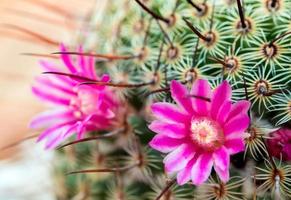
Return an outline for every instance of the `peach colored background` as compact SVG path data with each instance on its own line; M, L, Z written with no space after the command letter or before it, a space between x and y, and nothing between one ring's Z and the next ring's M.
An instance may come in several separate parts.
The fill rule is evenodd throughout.
M19 38L27 37L27 35L16 30L9 29L5 24L11 24L20 26L51 38L56 41L70 41L80 25L79 20L75 20L69 21L73 18L61 14L69 12L80 17L85 16L94 4L94 0L0 0L0 93L0 137L0 148L19 140L29 135L38 133L28 129L27 125L32 116L44 109L40 103L31 93L30 89L34 76L40 73L37 62L38 58L20 55L22 53L50 53L58 50L58 47L48 45L35 39L31 42L24 41ZM0 159L12 157L19 146L14 147L0 152ZM43 3L48 3L65 11L57 13L52 9L44 8ZM29 14L33 13L34 18Z

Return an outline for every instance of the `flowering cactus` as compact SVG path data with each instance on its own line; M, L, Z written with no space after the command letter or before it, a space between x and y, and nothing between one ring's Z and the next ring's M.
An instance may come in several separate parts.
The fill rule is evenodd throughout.
M222 181L226 183L229 179L229 174L230 156L239 152L244 151L245 147L244 142L244 134L249 125L249 119L247 112L250 104L246 101L239 101L231 106L231 89L229 84L225 81L212 92L210 86L206 80L198 80L194 82L190 93L182 84L175 81L171 82L171 96L177 103L179 107L168 103L156 103L152 105L152 110L158 120L152 122L149 127L151 130L159 134L153 138L150 144L151 147L165 153L171 152L164 160L166 172L171 172L180 171L177 176L177 180L178 184L184 184L191 179L193 184L199 185L207 180L210 174L213 164L215 170ZM195 96L192 100L191 95Z
M268 147L272 156L277 157L277 158L289 161L291 160L291 130L287 128L282 128L270 134L270 139L267 141Z
M62 47L59 53L63 69L47 61L42 62L45 74L38 77L32 92L42 100L52 104L52 111L36 117L31 124L31 128L48 128L39 136L39 140L46 140L46 148L59 148L56 165L56 182L62 190L56 194L61 199L162 199L166 200L211 199L291 199L290 137L291 101L290 39L291 33L290 0L153 0L119 0L117 1L105 1L104 11L93 11L87 18L78 42L72 41L71 46L81 45L84 49L74 52ZM77 133L77 139L70 137Z
M36 84L32 88L33 93L42 100L52 104L55 108L53 110L43 113L38 116L31 122L30 127L35 128L43 128L49 126L51 126L39 135L38 141L46 140L46 148L54 148L67 138L76 133L77 135L77 139L81 139L86 132L112 129L117 118L120 113L121 107L121 101L111 88L103 86L78 85L86 80L108 82L111 78L107 75L103 75L100 79L95 71L94 64L94 58L90 57L86 59L82 56L78 56L78 65L74 65L69 55L62 54L62 61L65 65L64 69L59 69L55 64L44 61L41 64L45 71L54 74L51 76L40 76L36 78ZM71 77L61 76L65 73L71 73ZM68 50L62 45L61 49L64 53ZM81 49L79 53L83 53Z

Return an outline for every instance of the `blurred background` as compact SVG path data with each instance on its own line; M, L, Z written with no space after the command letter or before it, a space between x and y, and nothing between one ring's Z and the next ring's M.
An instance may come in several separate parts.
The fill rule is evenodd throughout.
M52 182L50 179L50 162L52 158L52 152L45 152L41 144L35 144L35 136L39 133L29 129L28 124L32 117L44 109L40 102L35 99L30 90L35 75L40 74L40 69L38 65L38 61L41 57L22 55L26 53L49 54L58 50L58 44L62 42L75 44L76 35L96 5L95 0L0 0L0 89L1 93L0 100L0 132L1 136L0 143L0 199L11 200L31 200L35 199L39 200L54 199Z

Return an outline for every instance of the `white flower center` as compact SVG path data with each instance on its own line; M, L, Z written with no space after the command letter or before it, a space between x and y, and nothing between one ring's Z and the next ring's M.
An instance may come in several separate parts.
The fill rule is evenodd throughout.
M71 100L71 102L70 106L75 110L74 114L76 118L81 118L84 116L82 115L87 115L92 114L98 112L98 100L99 96L98 94L88 90L82 90L78 91L78 96L75 98Z
M216 122L210 119L206 118L194 118L191 122L191 137L193 141L201 147L207 150L213 150L223 145L224 141L224 135L222 130L219 124Z

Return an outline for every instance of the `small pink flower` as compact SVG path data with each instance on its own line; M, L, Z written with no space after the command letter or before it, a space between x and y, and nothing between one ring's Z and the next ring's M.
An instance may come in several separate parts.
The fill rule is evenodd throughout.
M234 104L231 103L231 86L225 81L212 92L210 86L206 80L197 80L193 85L189 93L185 86L176 81L171 81L171 95L177 105L169 103L163 102L156 103L152 105L152 111L157 119L150 124L149 128L158 134L154 137L150 143L151 147L164 153L170 153L164 158L165 170L169 173L177 172L177 184L182 185L186 183L191 179L193 184L197 185L201 184L207 180L211 172L213 166L222 181L227 182L229 179L229 174L230 156L239 152L244 151L245 147L244 141L245 131L249 125L250 120L247 114L250 104L248 101L240 101ZM194 95L199 97L201 98L194 97Z
M271 155L280 159L282 158L282 159L286 161L290 161L291 159L291 130L287 128L282 128L278 130L271 133L270 134L270 139L267 140L268 149L269 149Z
M46 140L46 148L53 148L72 135L72 134L77 133L77 138L81 139L86 132L92 131L105 130L109 129L112 124L115 120L118 112L118 108L121 103L117 96L112 89L106 86L80 85L81 81L70 77L54 74L50 75L42 75L37 77L35 85L32 88L32 92L43 101L52 105L52 109L35 117L30 124L30 127L36 129L43 128L47 128L39 137L37 141ZM108 75L98 76L95 71L95 63L94 58L90 57L86 58L82 55L78 55L76 60L71 59L70 55L62 54L61 59L65 67L61 68L56 64L44 61L40 62L44 71L57 72L64 72L104 82L108 82L110 79ZM62 45L61 50L63 53L67 51L64 45ZM81 47L79 52L82 52Z

